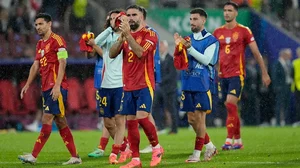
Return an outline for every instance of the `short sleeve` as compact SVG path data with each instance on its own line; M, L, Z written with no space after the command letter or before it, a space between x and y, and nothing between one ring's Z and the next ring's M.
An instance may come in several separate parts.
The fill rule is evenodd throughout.
M244 31L245 37L245 39L244 40L246 44L247 45L252 42L255 41L254 37L251 30L247 27L246 26Z
M65 41L61 36L54 34L53 37L55 42L53 43L55 44L54 49L57 53L58 51L58 49L65 48L66 50L67 45L66 47L66 42Z
M143 39L140 45L143 47L143 56L146 56L148 52L153 53L154 53L154 50L156 50L156 46L158 42L158 40L157 36L155 32L151 30L148 30Z

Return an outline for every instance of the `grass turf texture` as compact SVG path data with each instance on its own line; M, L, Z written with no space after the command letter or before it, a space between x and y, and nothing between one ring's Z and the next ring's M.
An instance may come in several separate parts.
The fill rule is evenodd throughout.
M208 132L213 142L219 150L219 154L209 162L190 163L188 164L184 162L193 151L195 138L193 131L186 129L180 129L178 134L174 135L159 135L160 144L165 148L165 154L163 157L162 162L158 167L190 168L195 167L202 167L215 168L224 167L255 168L259 167L263 168L268 167L300 167L300 152L299 148L300 134L300 128L282 127L269 128L249 127L242 127L242 137L245 148L242 150L222 151L220 149L224 142L226 135L226 128L208 128ZM17 156L26 152L31 152L35 141L38 136L38 133L21 132L16 134L12 133L0 135L0 167L30 167L33 165L27 164L22 165ZM112 141L111 139L106 149L105 156L101 158L88 158L87 154L95 149L99 142L101 132L97 131L72 131L78 151L83 161L83 165L72 165L66 167L94 167L109 168L118 167L121 165L108 165L108 159L111 149ZM45 168L56 167L62 167L62 163L68 160L70 156L60 137L58 132L52 132L51 136L41 152L34 167L41 167ZM151 154L141 154L141 158L143 167L150 167ZM143 149L147 144L147 140L141 129L141 141L140 148ZM204 157L205 146L201 155L201 161Z

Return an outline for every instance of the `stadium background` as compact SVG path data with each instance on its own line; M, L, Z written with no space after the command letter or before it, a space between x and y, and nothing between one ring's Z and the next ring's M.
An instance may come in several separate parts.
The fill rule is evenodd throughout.
M0 129L7 129L12 128L22 131L25 125L31 123L34 119L36 113L41 107L39 80L33 85L31 94L27 93L24 100L20 100L19 95L21 89L28 76L30 66L34 59L35 45L39 38L36 34L33 25L33 18L38 11L50 13L53 17L53 31L63 36L66 39L69 55L67 71L69 86L69 92L67 108L67 117L70 124L71 128L83 130L90 129L96 129L99 122L95 108L93 81L94 60L87 60L79 50L78 42L82 33L86 31L91 31L97 34L101 32L106 14L110 10L116 8L126 8L127 5L135 3L145 6L148 10L147 23L158 31L161 40L167 40L170 45L170 53L172 53L174 44L173 39L173 33L176 32L186 36L189 32L189 13L190 7L202 7L206 9L209 17L205 27L211 32L224 23L222 8L223 0L188 0L184 1L176 0L126 0L122 1L112 0L1 0L0 5L1 28L0 37ZM238 0L242 7L239 12L238 21L243 24L251 28L255 37L262 55L267 58L270 66L278 59L279 51L283 48L290 48L293 52L293 59L297 58L295 51L299 44L299 39L298 34L300 18L297 18L299 11L300 2L293 0L250 0L248 1ZM215 94L214 101L214 110L212 114L208 116L208 126L223 126L224 122L216 123L215 119L225 120L226 113L222 107L217 101L219 96ZM257 110L253 114L254 120L250 125L257 125L262 124L260 120L260 112L258 109L259 97L257 97L256 105ZM179 126L188 126L185 114L179 112L180 120ZM295 114L293 106L295 103L292 96L291 101L292 121L296 122ZM245 55L248 58L252 57L248 50ZM243 101L239 104L243 107ZM243 118L243 120L248 120L248 118ZM178 85L180 89L180 81Z

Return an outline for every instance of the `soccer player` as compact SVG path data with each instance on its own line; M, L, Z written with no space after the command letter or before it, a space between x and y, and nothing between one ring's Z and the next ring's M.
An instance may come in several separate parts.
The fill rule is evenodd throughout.
M154 57L154 67L155 81L156 85L159 85L161 81L161 72L160 59L159 46L159 42L156 45L156 47ZM143 17L143 26L147 27L146 28L155 32L158 39L158 42L159 40L159 36L157 32L154 28L151 27L146 23L147 11L144 7L140 6L143 12L142 11ZM149 146L148 144L144 149L140 150L140 153L151 153L152 151L152 147L151 142ZM149 120L154 124L152 125L156 125L155 121L152 114L150 112L149 114Z
M107 129L110 133L114 140L114 143L112 147L112 152L109 157L110 164L124 163L126 159L130 157L131 153L129 150L125 151L127 144L127 140L124 136L125 132L125 115L120 114L121 101L123 90L122 71L123 57L121 56L114 58L109 58L109 50L113 44L117 41L120 33L119 28L115 24L115 20L117 15L123 10L117 9L109 12L109 17L107 21L107 25L105 30L94 39L91 39L86 43L91 46L96 50L98 54L102 55L104 63L103 65L101 87L98 91L97 97L99 98L100 113L104 118L104 124ZM117 160L117 156L119 153L121 150L121 154L119 160ZM124 143L122 143L124 139Z
M212 156L217 153L216 147L210 142L208 134L206 132L206 114L211 112L212 108L212 100L210 88L210 70L209 66L216 64L219 50L219 44L216 38L206 31L204 27L207 18L207 14L202 8L195 8L190 11L190 22L192 34L185 38L183 38L177 33L174 34L174 38L176 46L174 56L174 67L181 70L182 92L181 99L182 101L180 106L182 111L186 111L188 116L188 121L192 126L196 134L195 145L193 154L185 161L189 163L199 162L202 149L205 142L207 143L206 148L205 156L204 160L210 160Z
M248 44L252 52L261 69L262 73L262 80L264 85L267 86L269 85L271 81L266 68L251 31L249 28L237 23L236 18L238 14L238 5L232 1L225 3L224 8L224 18L227 23L214 31L214 36L219 40L220 44L220 50L219 71L220 83L223 101L225 100L225 104L227 111L227 118L226 122L227 132L227 137L225 143L222 147L223 150L236 149L242 149L243 147L240 131L240 120L238 114L238 108L237 104L240 98L244 82L245 72L245 48ZM232 146L232 142L234 137L234 143Z
M38 155L51 134L52 124L53 120L54 120L58 128L63 141L71 155L70 160L62 164L64 165L73 164L81 164L82 162L76 150L72 134L68 126L65 116L65 108L64 104L66 103L68 86L65 73L66 61L68 54L66 48L66 43L62 37L52 32L51 27L52 23L52 19L50 15L45 13L40 13L35 18L35 27L41 38L38 42L36 48L36 59L31 67L28 79L20 94L21 100L39 71L42 79L42 91L44 112L42 118L42 128L39 136L35 143L34 148L31 154L19 155L18 158L24 163L28 163L35 164Z
M132 151L132 160L126 165L120 168L142 167L139 151L140 136L138 127L139 123L144 130L153 148L152 159L149 166L155 166L160 164L163 153L163 149L159 143L156 131L155 126L148 118L151 109L153 98L153 93L155 88L154 71L154 53L157 41L157 37L154 32L144 27L142 23L143 21L143 11L141 7L137 5L132 5L126 8L127 17L125 16L121 17L121 24L120 26L121 34L118 40L110 49L110 57L115 58L122 50L123 54L123 72L124 94L121 114L127 115L128 135L128 140L130 144L130 148Z
M100 110L100 102L99 89L101 88L102 70L103 64L103 60L101 56L100 56L98 52L96 55L96 60L94 74L94 87L97 89L96 94L96 106L97 110ZM105 149L108 143L110 135L108 131L105 126L103 126L102 133L98 147L92 152L87 155L90 157L97 158L103 156L105 151ZM101 113L99 113L99 117L102 117ZM90 58L90 56L87 57ZM101 124L103 124L102 122Z

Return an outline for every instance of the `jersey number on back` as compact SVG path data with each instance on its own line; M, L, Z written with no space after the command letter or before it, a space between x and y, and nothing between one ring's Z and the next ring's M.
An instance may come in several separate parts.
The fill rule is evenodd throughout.
M225 46L225 53L228 54L230 53L230 45L229 44Z

